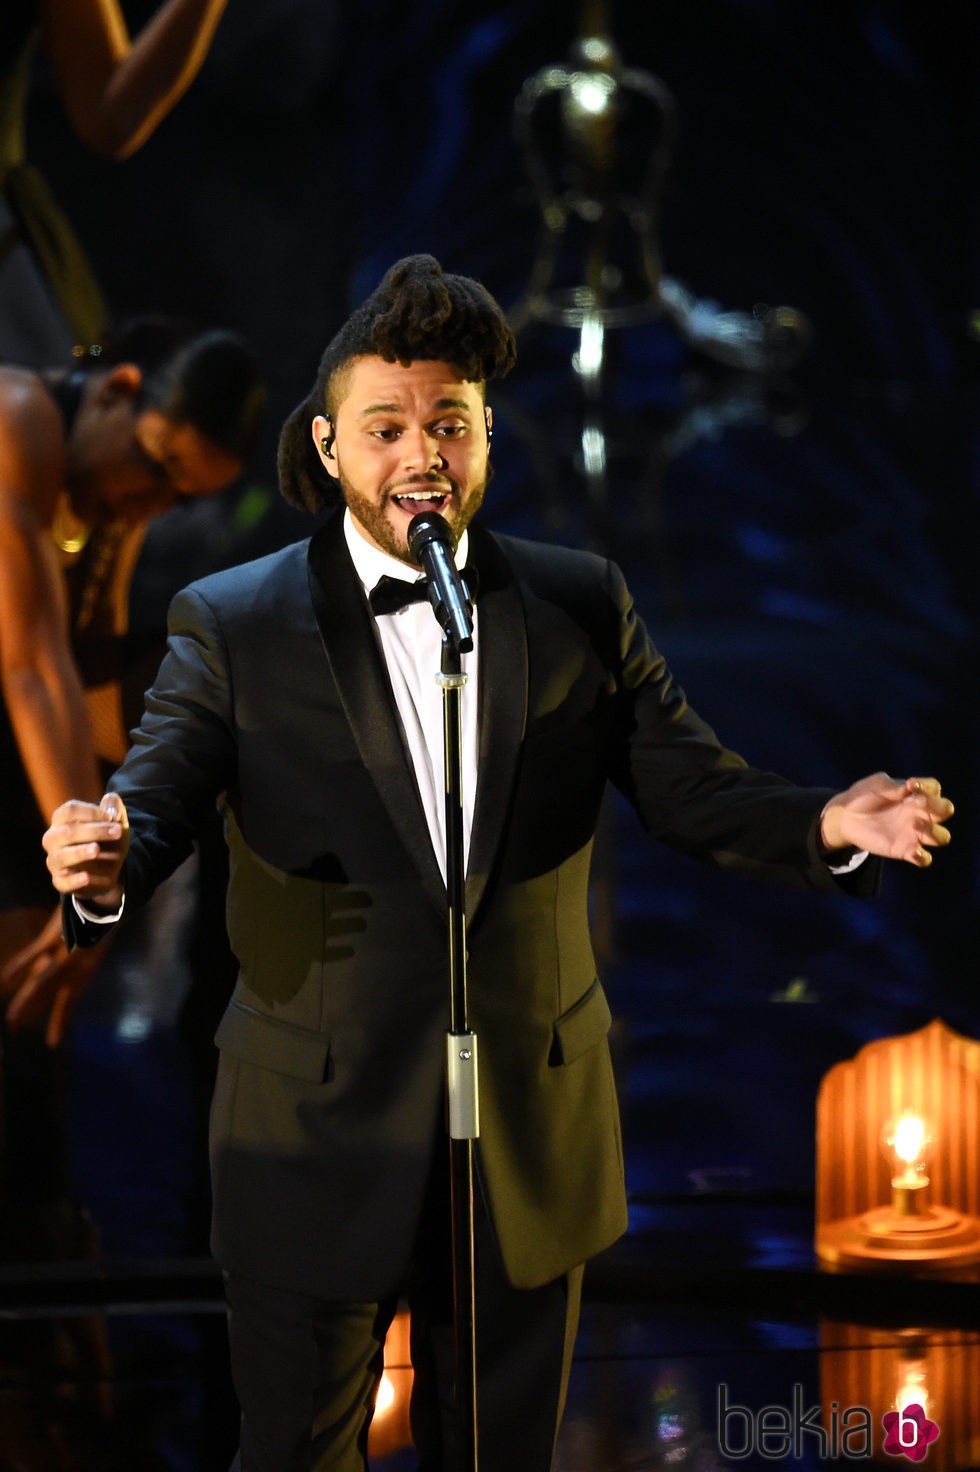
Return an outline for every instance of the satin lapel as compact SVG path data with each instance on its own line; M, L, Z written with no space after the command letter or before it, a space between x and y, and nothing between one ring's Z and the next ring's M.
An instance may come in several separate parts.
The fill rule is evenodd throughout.
M344 542L342 515L336 515L314 534L309 549L309 583L315 616L334 680L362 758L392 822L421 877L427 893L442 914L446 912L446 891L432 845L414 774L404 748L395 703L370 614Z
M473 925L502 839L509 812L520 745L525 730L528 686L528 655L526 618L523 602L509 564L495 539L476 525L470 528L470 556L479 569L478 620L479 678L479 766L474 820L467 873L466 894L467 921Z

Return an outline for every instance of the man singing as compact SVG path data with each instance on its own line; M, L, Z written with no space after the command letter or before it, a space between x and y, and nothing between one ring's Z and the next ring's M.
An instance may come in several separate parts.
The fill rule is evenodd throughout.
M606 1035L611 1018L590 950L587 897L590 854L604 786L615 783L653 837L679 851L764 880L831 892L873 893L882 856L927 866L953 809L934 779L865 778L843 793L803 788L745 765L693 711L637 616L618 569L595 555L493 535L474 521L488 483L492 417L485 386L513 366L514 342L499 306L479 284L418 255L398 262L327 347L314 388L284 426L279 463L286 499L316 512L343 501L310 540L193 585L173 601L169 646L132 751L99 807L72 801L56 810L44 844L74 942L84 944L145 898L188 852L203 814L218 800L230 852L228 927L241 975L217 1036L221 1057L213 1108L214 1251L226 1275L233 1370L241 1407L244 1472L361 1470L386 1329L401 1296L412 1308L413 1434L424 1472L457 1466L451 1410L451 1320L443 1076L448 1007L439 626L418 592L405 533L420 509L443 515L478 583L462 725L470 1017L481 1051L476 1240L480 1465L484 1472L546 1472L551 1464L576 1325L583 1264L625 1231L626 1211L618 1117Z

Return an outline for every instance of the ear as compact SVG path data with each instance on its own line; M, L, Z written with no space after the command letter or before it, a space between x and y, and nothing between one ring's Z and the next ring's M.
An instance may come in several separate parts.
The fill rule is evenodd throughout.
M96 400L104 404L110 404L121 399L134 403L138 400L143 384L143 372L136 363L121 363L110 368L98 383L95 394Z
M488 451L493 435L493 412L491 406L485 406L485 422L487 437Z
M327 415L316 415L313 420L311 427L313 440L317 455L328 474L332 478L337 479L336 459L333 452L334 436L334 428L332 418Z

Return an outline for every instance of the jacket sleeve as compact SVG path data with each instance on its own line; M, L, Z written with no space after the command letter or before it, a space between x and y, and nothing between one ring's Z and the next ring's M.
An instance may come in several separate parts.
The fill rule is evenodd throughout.
M818 851L819 815L834 789L801 787L778 775L753 768L719 741L713 730L692 709L636 613L620 571L608 563L609 600L616 611L616 666L618 683L609 776L629 800L650 834L681 853L769 882L855 895L875 893L880 881L881 862L870 858L849 875L835 876Z
M130 825L130 848L124 871L127 912L144 902L191 851L201 822L221 792L234 785L236 766L230 659L217 614L202 592L192 587L175 596L168 617L168 650L146 698L144 715L125 761L108 786L125 800Z

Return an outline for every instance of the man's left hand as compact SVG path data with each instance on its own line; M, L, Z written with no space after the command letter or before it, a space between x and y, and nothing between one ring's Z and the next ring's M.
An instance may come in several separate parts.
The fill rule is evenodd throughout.
M901 860L923 869L932 863L931 849L944 846L950 841L950 833L944 825L954 813L953 803L943 796L939 781L931 777L895 779L884 773L876 773L861 780L830 800L821 815L820 836L826 849L832 851L853 847L882 857Z

